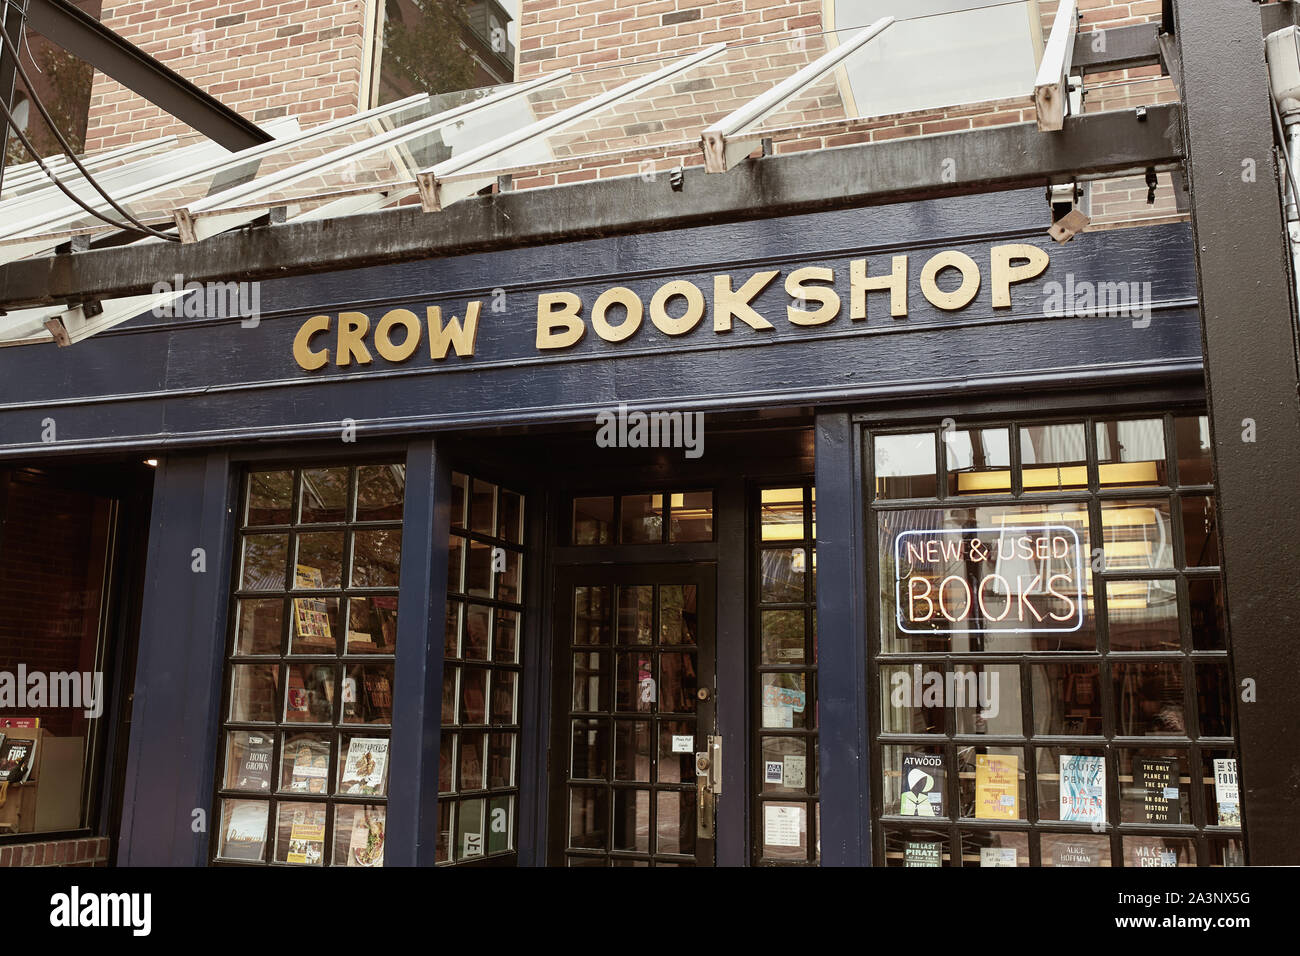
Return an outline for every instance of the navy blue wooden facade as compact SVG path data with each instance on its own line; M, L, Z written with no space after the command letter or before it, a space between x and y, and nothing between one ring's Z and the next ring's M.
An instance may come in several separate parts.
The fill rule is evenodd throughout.
M850 411L879 400L945 401L956 415L975 396L1174 383L1196 388L1202 356L1190 230L1184 223L1088 234L1063 247L1046 239L1048 207L1038 191L950 199L555 245L263 282L260 321L251 329L232 319L141 317L70 348L36 347L0 351L0 459L33 460L103 451L158 457L121 844L120 863L203 865L209 844L194 811L212 812L235 488L245 460L333 450L404 450L409 484L402 566L388 848L389 864L429 864L436 829L437 737L448 468L438 435L482 426L583 422L618 403L673 410L816 408L816 477L819 495L822 851L825 864L860 864L870 860L864 629L860 456ZM624 343L606 343L590 332L571 350L539 353L534 344L538 292L573 291L589 306L602 289L626 285L648 302L654 289L672 279L692 279L708 296L714 275L730 274L737 285L762 268L783 273L753 304L776 328L715 333L708 318L686 336L668 338L648 322ZM484 302L475 356L432 361L423 347L406 363L302 371L294 361L291 342L307 317L356 309L376 319L390 308L438 306L460 317L475 298ZM1047 288L1051 282L1150 282L1150 322L1126 317L1048 315ZM947 313L927 303L915 281L925 259L942 249L962 249L984 270L981 292L966 309ZM834 322L799 329L785 320L784 274L803 265L832 266L844 306ZM849 260L869 257L872 276L887 272L890 255L911 255L909 316L890 319L887 294L873 293L867 321L849 320ZM1052 262L1040 277L1012 288L1013 309L993 310L989 296L989 248L1023 241L1048 249ZM744 861L744 835L740 824L720 828L719 860ZM524 754L524 776L545 777L536 755ZM338 444L344 420L356 422L356 444ZM193 549L205 548L207 572L191 571ZM521 846L521 862L542 861L545 850ZM740 761L728 766L728 787L742 785ZM520 838L540 840L539 827L525 821ZM56 441L42 440L53 418Z

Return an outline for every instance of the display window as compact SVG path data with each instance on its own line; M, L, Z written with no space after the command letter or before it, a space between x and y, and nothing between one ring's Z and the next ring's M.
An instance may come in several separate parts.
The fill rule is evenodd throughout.
M868 687L877 719L872 748L875 853L888 866L1197 866L1242 863L1233 697L1223 607L1207 419L1196 415L1152 414L1058 422L1006 422L868 431L864 445L873 563Z
M386 823L405 474L401 463L372 463L250 469L244 477L241 491L216 800L213 861L296 866L383 866Z

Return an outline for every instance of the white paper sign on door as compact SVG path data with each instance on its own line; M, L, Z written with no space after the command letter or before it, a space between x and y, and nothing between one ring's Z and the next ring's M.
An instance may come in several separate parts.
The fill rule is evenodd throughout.
M765 784L784 785L783 763L779 760L771 761L765 761L765 773L764 780Z
M769 846L790 847L798 847L803 826L803 808L765 804L764 809L764 843Z
M802 755L785 755L783 763L785 786L792 789L804 789L806 785L806 757Z
M694 739L693 735L673 735L671 749L672 753L689 753L693 752L694 746Z

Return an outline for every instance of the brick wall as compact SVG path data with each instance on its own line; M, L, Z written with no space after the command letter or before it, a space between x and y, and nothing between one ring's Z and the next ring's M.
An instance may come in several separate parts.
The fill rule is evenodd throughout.
M543 117L661 65L658 60L722 41L756 46L727 51L726 82L712 66L683 75L666 96L642 97L551 139L551 151L567 165L543 170L514 167L515 188L531 188L702 164L697 135L702 128L824 51L825 43L817 34L831 26L827 0L520 0L517 76L525 80L568 67L576 72L560 91L550 87L528 98L534 116ZM105 22L254 121L291 113L308 126L354 112L359 108L367 0L324 3L192 0L186 4L154 0L106 0ZM801 97L800 120L820 127L776 134L775 151L785 153L887 139L976 129L1033 120L1030 98L866 118L852 116L831 76ZM179 130L181 125L100 74L96 76L88 148L109 146ZM1094 229L1176 216L1170 179L1163 176L1154 207L1146 203L1146 185L1139 179L1094 184ZM1171 82L1152 68L1088 77L1084 109L1091 113L1173 100ZM1080 0L1083 29L1092 31L1158 19L1161 0ZM1044 33L1049 29L1058 3L1044 0L1038 5ZM623 157L597 157L622 150Z
M255 122L286 115L296 116L305 127L355 113L360 107L367 0L234 0L190 0L176 3L163 0L104 0L102 22L175 71ZM86 149L112 147L188 130L179 121L98 71L94 78Z
M50 841L0 846L0 868L41 866L80 867L102 867L108 865L109 841L106 837L87 838Z

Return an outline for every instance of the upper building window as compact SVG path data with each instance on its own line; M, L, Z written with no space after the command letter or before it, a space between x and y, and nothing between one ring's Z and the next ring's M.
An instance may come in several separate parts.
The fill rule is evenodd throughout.
M512 26L519 0L481 0L475 3L458 0L385 0L377 35L375 99L381 105L421 92L438 94L511 82L514 75L515 51Z
M859 115L874 116L1020 96L1031 93L1045 37L1051 28L1054 5L1031 0L1009 3L1004 0L831 0L835 29L843 40L886 15L898 21L849 60L848 77Z

